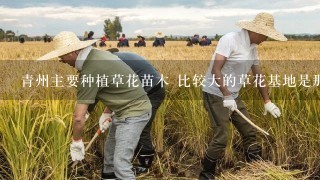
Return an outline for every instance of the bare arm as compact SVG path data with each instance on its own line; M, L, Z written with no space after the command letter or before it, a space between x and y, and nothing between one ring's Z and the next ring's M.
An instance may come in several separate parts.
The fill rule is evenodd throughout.
M87 104L77 104L75 108L73 124L73 138L74 140L78 140L82 138L82 132L84 127L85 121L86 120L85 116L87 112L88 106Z
M263 86L258 86L259 91L262 97L263 97L264 103L268 103L270 100L267 87L266 84L265 78L261 77L263 79L259 80L257 78L257 81L261 81L262 82L261 85ZM259 78L262 73L260 68L259 65L254 65L251 67L252 73L253 71L253 76Z
M216 79L215 79L217 83L220 87L219 88L222 93L224 96L228 96L232 94L231 93L227 88L228 87L224 86L223 80L223 76L221 72L221 70L226 61L227 58L226 57L219 54L216 54L215 59L211 73L214 74Z

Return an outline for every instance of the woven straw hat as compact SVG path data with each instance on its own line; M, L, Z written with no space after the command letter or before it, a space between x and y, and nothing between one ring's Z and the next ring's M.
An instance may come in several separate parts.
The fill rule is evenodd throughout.
M237 25L244 29L255 32L259 34L262 34L271 38L275 40L283 41L287 41L287 38L281 33L275 30L274 25L274 18L271 14L267 13L261 13L257 14L254 20L250 21L240 21L235 25Z
M160 32L157 32L156 34L156 38L163 38L165 36L164 33Z
M40 60L47 60L61 56L77 50L82 49L91 45L97 41L97 38L96 40L80 41L78 37L77 37L75 33L66 31L62 31L54 37L53 42L54 50L39 58L37 59Z

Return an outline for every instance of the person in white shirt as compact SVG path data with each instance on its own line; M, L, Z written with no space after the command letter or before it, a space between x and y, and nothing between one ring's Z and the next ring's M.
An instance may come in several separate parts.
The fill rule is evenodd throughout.
M260 13L251 21L241 21L236 24L243 29L239 32L234 32L224 35L219 41L206 74L203 90L203 94L204 104L212 124L214 135L213 139L210 143L202 161L203 169L198 178L202 180L209 179L214 179L216 163L224 154L228 139L229 123L232 122L239 132L242 137L245 156L248 162L255 160L261 159L262 150L261 146L257 143L256 136L256 129L248 123L238 114L233 110L238 109L245 115L249 116L245 106L239 96L239 92L243 84L243 78L251 69L254 77L258 77L262 83L258 88L261 95L264 101L265 111L264 115L268 112L276 118L281 116L280 109L269 99L268 91L264 80L259 66L257 50L257 46L267 39L267 37L281 41L287 41L286 37L274 29L274 19L272 15L268 13Z

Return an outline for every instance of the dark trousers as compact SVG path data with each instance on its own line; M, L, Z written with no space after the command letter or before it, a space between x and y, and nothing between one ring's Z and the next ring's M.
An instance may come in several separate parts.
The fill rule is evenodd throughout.
M136 153L143 155L153 154L155 152L154 147L152 143L151 136L151 131L153 120L155 119L156 113L158 109L162 103L165 97L165 88L160 86L160 88L158 87L154 87L156 90L151 89L150 92L152 93L148 93L148 96L151 102L152 106L152 114L150 119L146 126L144 128L140 136L140 139L138 145L136 149Z
M203 92L204 105L207 111L208 111L209 117L212 122L213 133L213 140L209 144L207 151L206 149L206 154L209 158L214 159L219 159L223 157L228 140L228 133L230 120L239 132L243 140L244 151L253 151L261 148L257 143L256 133L256 129L244 120L240 115L235 112L232 112L227 108L223 106L223 98L209 93ZM240 97L236 97L236 101L238 109L246 116L249 117L249 115Z

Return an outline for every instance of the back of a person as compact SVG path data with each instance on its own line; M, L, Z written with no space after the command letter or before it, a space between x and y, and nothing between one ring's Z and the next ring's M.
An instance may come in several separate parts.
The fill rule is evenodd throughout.
M206 40L207 39L202 39L199 44L201 46L207 46L208 44Z
M89 54L83 66L83 70L81 72L80 77L89 77L89 75L94 78L100 77L99 82L101 83L99 88L96 82L91 84L90 91L94 92L95 88L98 88L98 90L96 89L98 93L94 95L119 116L125 117L139 115L151 107L149 100L143 88L142 89L140 81L135 82L138 87L131 86L127 83L130 82L129 77L136 74L133 70L116 56L111 54L110 52L93 49ZM89 88L87 87L77 86L80 88ZM104 74L106 76L103 78Z
M165 39L163 38L156 38L153 44L153 46L157 47L160 46L164 46L165 42Z
M159 40L160 46L164 46L165 42L165 39L163 38L159 38Z
M211 45L212 44L211 39L207 38L206 41L207 41L207 45Z
M112 54L114 54L116 55L124 62L138 75L140 80L145 79L143 78L148 78L148 75L150 75L150 79L152 82L150 85L146 86L144 86L144 90L147 92L153 88L156 84L158 84L161 78L161 76L155 68L144 58L143 57L133 53L127 52L116 52ZM147 84L142 84L145 85Z
M191 40L192 44L196 44L196 46L199 42L199 41L197 37L193 37Z

